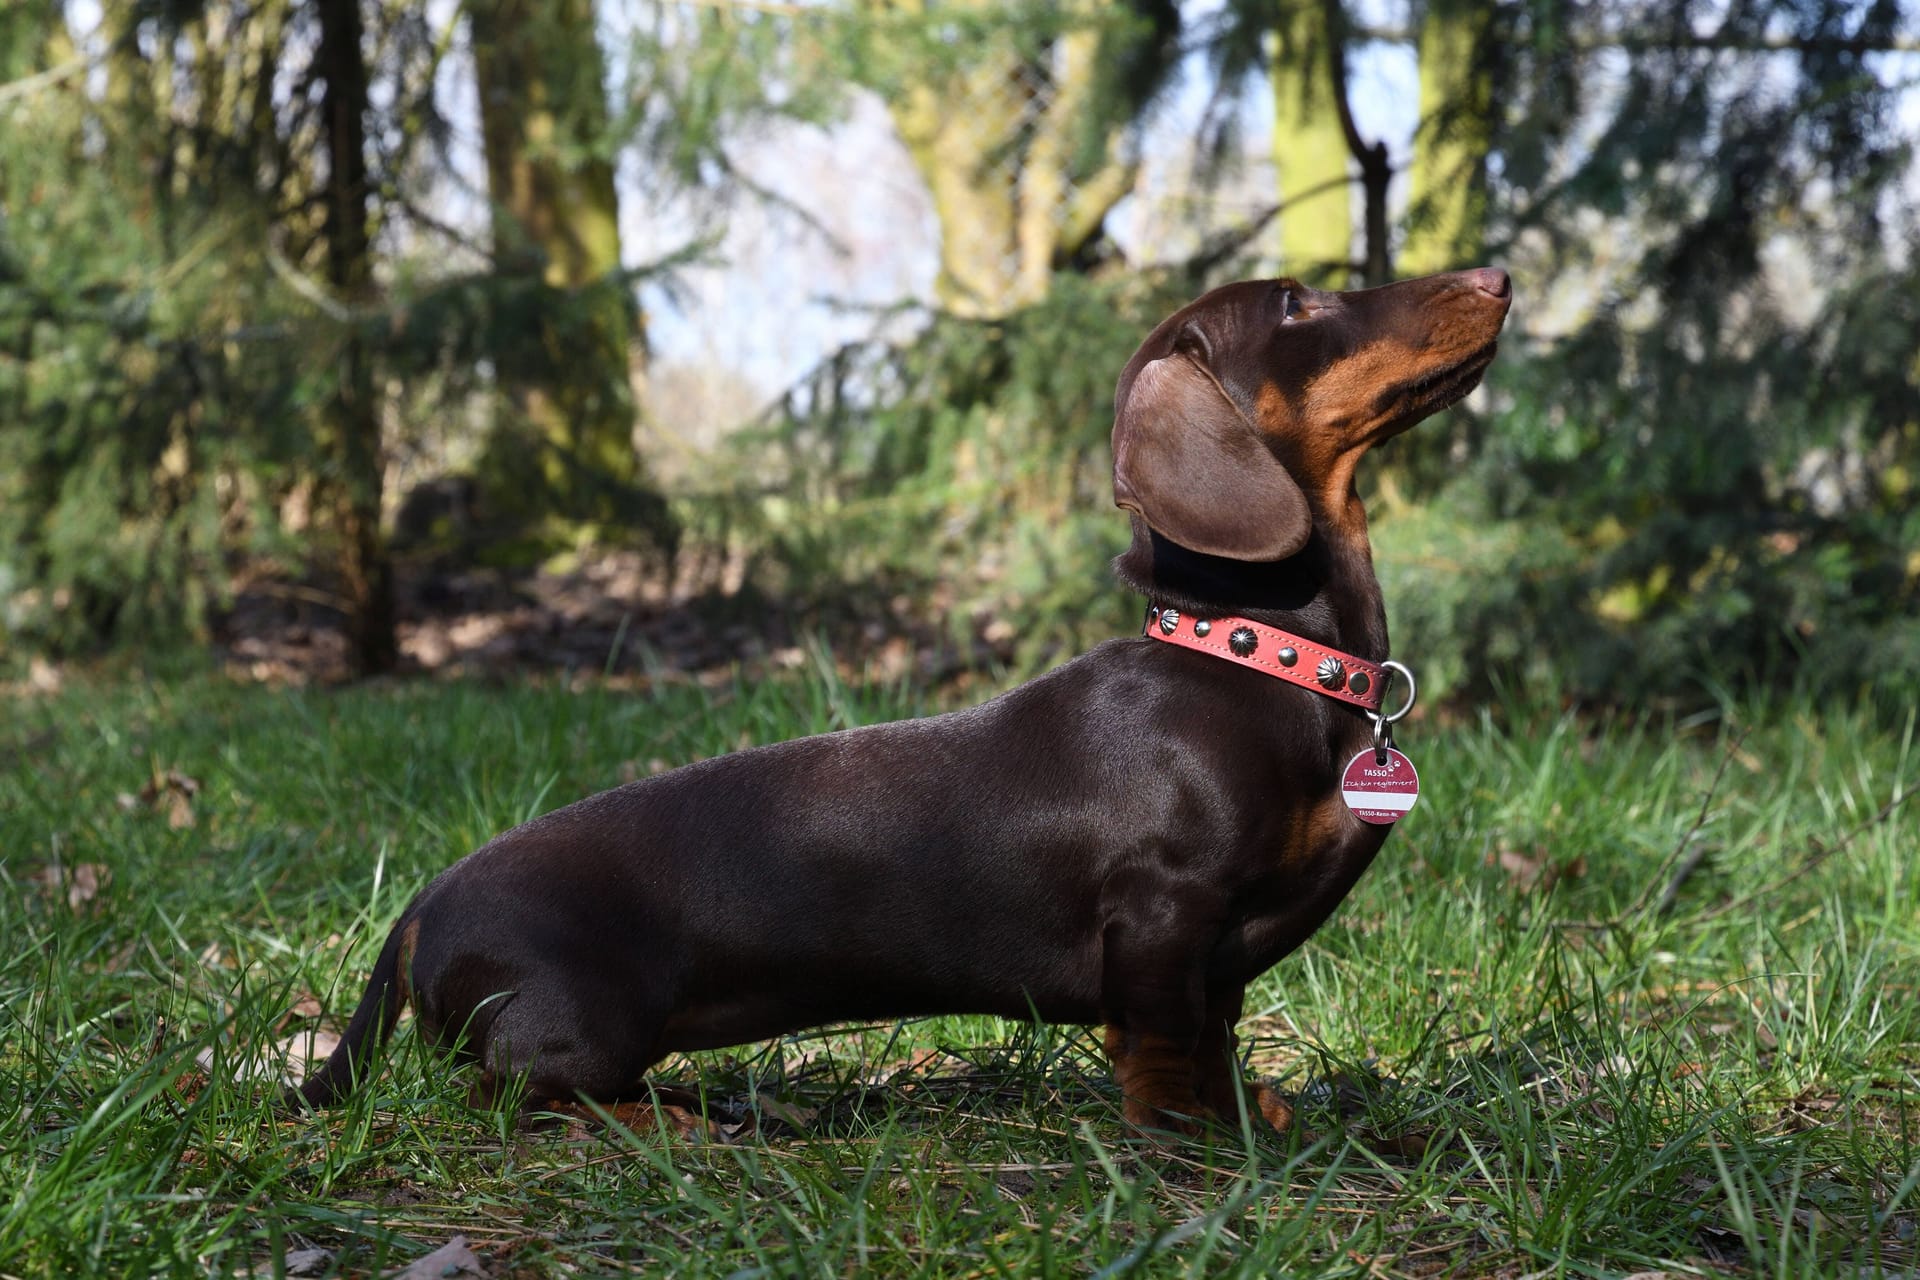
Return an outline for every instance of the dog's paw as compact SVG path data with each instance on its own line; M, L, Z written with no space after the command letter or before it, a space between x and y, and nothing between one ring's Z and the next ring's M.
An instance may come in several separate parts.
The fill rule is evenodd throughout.
M739 1126L724 1126L682 1106L646 1101L622 1101L596 1106L572 1100L549 1100L536 1107L530 1107L522 1115L520 1126L523 1130L537 1131L556 1123L565 1123L569 1140L582 1140L604 1130L609 1122L636 1134L665 1132L685 1141L725 1143L733 1140Z
M1276 1132L1285 1133L1292 1128L1294 1121L1294 1109L1290 1100L1271 1085L1263 1082L1250 1082L1247 1088L1248 1101L1251 1109L1264 1119Z

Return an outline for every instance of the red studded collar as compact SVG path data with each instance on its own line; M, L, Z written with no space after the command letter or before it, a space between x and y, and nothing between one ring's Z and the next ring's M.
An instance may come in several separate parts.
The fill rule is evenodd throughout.
M1345 653L1315 644L1283 630L1237 617L1196 618L1174 609L1154 606L1148 610L1144 633L1153 639L1211 654L1362 708L1379 717L1386 686L1394 671L1405 671L1399 663L1373 664ZM1396 719L1408 708L1389 718Z

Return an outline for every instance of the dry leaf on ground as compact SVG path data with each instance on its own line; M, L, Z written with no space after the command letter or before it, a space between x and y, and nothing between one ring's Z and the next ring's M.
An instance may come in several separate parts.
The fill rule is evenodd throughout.
M341 1039L340 1035L332 1031L314 1027L296 1033L276 1042L276 1053L284 1064L280 1070L284 1076L304 1078L308 1072L333 1054Z
M404 1268L387 1273L383 1280L456 1280L460 1277L485 1277L488 1273L483 1263L468 1247L465 1236L454 1236L445 1245L415 1260Z
M1588 869L1584 854L1562 862L1556 862L1542 849L1536 848L1529 854L1510 848L1500 848L1495 859L1514 887L1523 890L1551 891L1560 881L1583 878Z
M168 769L151 775L136 796L121 792L116 799L117 807L129 812L141 807L151 812L165 811L170 829L179 830L192 827L195 823L193 800L201 789L201 782L177 769Z
M277 1259L269 1258L254 1263L249 1274L259 1280L277 1276L296 1277L320 1276L327 1273L334 1256L332 1251L319 1247L291 1248Z
M331 1251L315 1247L289 1251L282 1260L284 1264L284 1274L290 1277L298 1277L324 1274L332 1258Z
M787 1126L795 1132L803 1135L810 1132L819 1114L819 1108L786 1103L771 1093L761 1091L755 1097L761 1113Z
M338 1045L340 1037L336 1032L313 1026L285 1037L260 1050L231 1052L223 1061L231 1070L231 1078L237 1080L269 1080L288 1085L297 1084L307 1076L316 1065L329 1057ZM204 1047L195 1054L195 1063L209 1076L216 1074L216 1067L223 1064L211 1047Z
M28 876L29 881L42 887L54 896L64 896L68 909L76 913L82 913L111 883L113 873L105 864L83 863L68 866L50 862Z
M276 1024L276 1031L284 1031L295 1023L312 1020L320 1017L324 1012L324 1007L319 999L311 993L301 993Z

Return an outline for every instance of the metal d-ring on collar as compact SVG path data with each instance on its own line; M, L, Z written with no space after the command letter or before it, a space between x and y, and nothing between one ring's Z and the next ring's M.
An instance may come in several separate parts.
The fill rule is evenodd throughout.
M1410 713L1417 699L1417 683L1411 669L1396 661L1386 660L1378 665L1388 674L1381 693L1384 708L1386 692L1390 689L1392 677L1396 673L1404 678L1408 686L1408 694L1405 703L1391 714L1372 711L1365 712L1373 725L1372 737L1377 765L1387 764L1387 750L1393 746L1392 725Z

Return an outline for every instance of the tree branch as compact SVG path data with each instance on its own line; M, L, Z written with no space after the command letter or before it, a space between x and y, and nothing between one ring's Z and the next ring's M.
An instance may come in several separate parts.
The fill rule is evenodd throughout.
M1342 130L1349 149L1360 169L1365 201L1364 212L1366 269L1363 278L1369 287L1387 283L1392 271L1388 245L1387 191L1391 176L1391 166L1385 141L1365 142L1358 129L1349 102L1345 46L1351 32L1341 0L1324 0L1332 92Z
M58 83L87 68L93 60L90 55L80 54L46 70L0 85L0 103L29 96L43 89Z
M1808 874L1844 850L1859 836L1884 822L1896 811L1920 792L1920 779L1908 779L1904 784L1896 786L1893 796L1873 815L1854 827L1832 845L1818 846L1798 867L1773 881L1707 911L1695 918L1700 922L1712 920L1755 902L1776 892L1790 883Z
M1655 885L1666 877L1667 886L1661 897L1656 916L1663 918L1670 913L1677 900L1680 888L1705 856L1706 845L1693 843L1707 820L1712 803L1729 765L1741 748L1751 729L1743 727L1726 748L1692 822L1678 840L1658 875L1648 882L1632 905L1615 918L1621 920L1637 914L1646 906ZM1691 844L1694 851L1682 861Z
M1803 37L1786 35L1690 34L1642 34L1629 32L1603 36L1572 36L1566 40L1565 47L1582 52L1616 49L1632 52L1676 51L1692 50L1767 53L1920 53L1920 37L1901 35L1882 37ZM1419 33L1407 27L1368 25L1348 28L1354 40L1416 45Z

